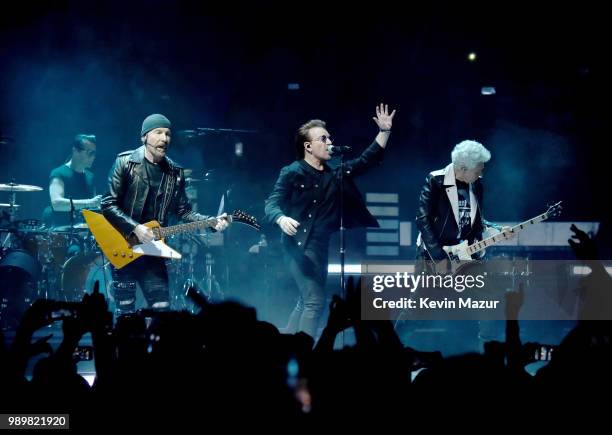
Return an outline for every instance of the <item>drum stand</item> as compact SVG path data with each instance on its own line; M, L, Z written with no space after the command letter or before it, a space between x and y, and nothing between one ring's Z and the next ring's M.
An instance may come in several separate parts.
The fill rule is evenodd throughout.
M181 277L184 279L182 297L182 301L175 301L179 305L186 305L185 292L190 288L195 286L200 289L209 302L217 302L223 300L225 296L218 281L213 271L213 267L215 263L214 257L210 250L209 236L207 232L204 236L205 241L201 242L196 238L199 236L190 237L188 242L191 246L189 252L189 258L186 273ZM194 246L202 247L206 247L204 276L200 280L196 278L196 257L202 250L195 251ZM179 295L174 295L173 299L177 300Z
M180 295L178 291L173 293L172 298L176 307L187 308L188 306L185 293L188 288L196 283L195 273L195 269L194 269L196 252L195 251L196 243L190 236L182 236L187 237L188 241L187 242L190 246L186 273L182 275L182 267L179 268L180 275L175 278L178 279L185 280L182 287L183 291ZM188 278L184 279L185 274ZM178 288L178 284L174 287Z
M220 301L224 299L224 294L218 281L213 273L213 266L215 263L214 259L211 253L207 251L206 256L205 271L204 283L205 281L204 293L210 302Z
M47 299L63 300L63 295L58 294L57 288L59 287L59 281L58 276L61 276L61 270L54 270L53 266L54 262L52 261L50 256L45 256L45 260L41 262L41 274L37 284L37 293L38 298Z

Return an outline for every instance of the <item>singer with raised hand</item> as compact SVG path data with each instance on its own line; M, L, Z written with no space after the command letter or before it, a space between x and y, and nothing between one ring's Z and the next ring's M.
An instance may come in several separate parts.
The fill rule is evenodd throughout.
M289 269L299 289L298 301L289 319L286 332L291 333L302 331L316 339L319 320L324 307L328 264L328 252L330 235L339 229L340 224L339 177L339 166L330 162L333 153L350 152L350 147L333 145L332 139L324 121L313 119L299 127L295 141L297 160L283 168L265 205L266 219L281 228L281 239ZM395 110L390 113L387 105L381 104L376 107L376 115L373 119L379 130L373 142L357 158L346 160L344 166L344 227L348 229L360 227L379 227L376 220L369 212L352 178L381 163L391 131Z

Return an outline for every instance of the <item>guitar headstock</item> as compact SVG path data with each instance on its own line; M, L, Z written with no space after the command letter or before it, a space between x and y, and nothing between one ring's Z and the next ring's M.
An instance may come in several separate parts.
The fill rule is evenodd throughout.
M547 217L548 218L557 217L561 215L562 207L561 205L562 201L560 201L548 207L548 209L545 213Z
M245 213L240 210L235 210L231 216L233 222L237 222L242 223L251 227L257 230L261 230L261 225L257 221L255 217Z

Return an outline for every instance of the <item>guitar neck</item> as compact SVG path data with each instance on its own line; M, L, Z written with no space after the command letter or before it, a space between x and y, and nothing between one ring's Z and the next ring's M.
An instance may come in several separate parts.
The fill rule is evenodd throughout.
M507 240L507 239L502 232L491 237L484 239L473 244L467 247L467 252L472 255L497 243ZM521 231L530 226L541 222L547 219L549 214L544 213L531 219L521 223L511 228L514 233Z
M175 235L186 232L190 232L215 226L218 221L214 218L209 218L209 219L174 225L173 226L157 228L158 235L155 235L159 238L164 238L170 236Z

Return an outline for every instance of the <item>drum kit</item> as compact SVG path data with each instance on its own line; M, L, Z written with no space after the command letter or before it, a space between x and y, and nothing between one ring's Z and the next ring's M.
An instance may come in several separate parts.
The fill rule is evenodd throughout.
M12 183L0 184L0 192L9 192L9 203L0 203L0 325L4 329L14 327L31 302L39 298L46 298L73 302L80 301L85 293L90 292L96 279L101 280L101 289L108 289L110 282L110 271L86 224L80 222L60 227L48 227L36 219L19 219L20 206L15 199L17 194L43 191L40 186Z

